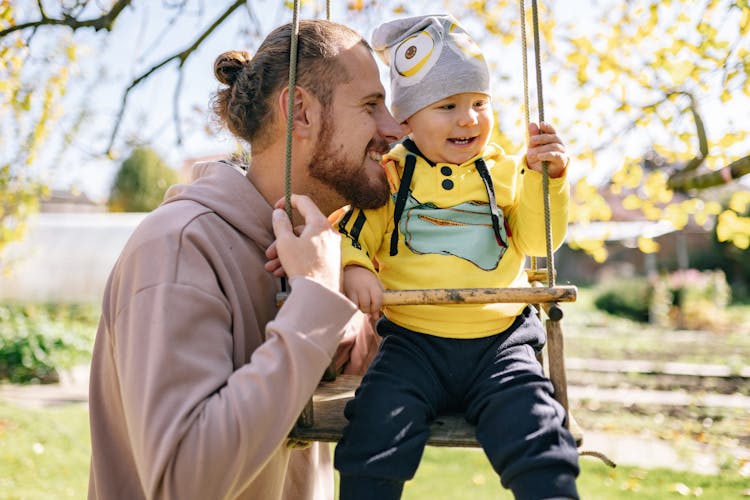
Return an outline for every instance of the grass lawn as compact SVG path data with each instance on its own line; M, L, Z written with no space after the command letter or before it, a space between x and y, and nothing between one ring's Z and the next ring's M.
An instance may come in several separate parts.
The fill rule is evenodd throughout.
M40 409L21 408L0 403L0 498L30 500L74 498L86 498L90 455L90 444L87 406L82 404L69 405Z
M0 402L0 499L86 498L90 449L87 405L77 404L39 409L20 408ZM750 357L750 306L735 306L728 309L733 329L723 332L707 332L665 331L611 316L594 308L591 291L581 288L578 302L563 305L566 352L568 357L611 359L642 359L713 363L740 367L748 365ZM612 470L594 458L581 458L582 471L579 481L579 489L584 499L662 499L688 497L719 499L750 497L750 462L741 462L734 458L722 464L722 474L713 476L659 469L645 469L621 466ZM623 408L613 404L589 404L575 410L577 419L587 429L604 431L611 429L634 433L643 428L652 429L659 438L674 441L686 437L728 449L740 443L746 446L750 417L744 409L714 409L687 408L675 415L662 408ZM513 496L500 488L498 480L481 451L469 449L427 448L415 479L407 483L404 494L406 500L509 499Z
M744 491L750 488L750 481L737 473L712 476L680 472L664 469L652 469L648 470L631 467L619 467L612 469L591 457L581 457L582 471L578 481L579 493L583 499L609 500L637 498L641 500L649 499L658 500L688 496L719 500L741 497ZM474 500L495 499L513 499L508 491L500 489L499 480L480 450L468 449L450 449L429 447L426 451L415 479L406 485L403 499L408 500L428 499L433 500L468 499Z
M608 314L594 307L595 290L580 287L576 302L561 304L564 312L563 325L566 357L615 360L628 359L726 365L737 368L750 364L750 304L732 305L724 310L724 322L726 326L719 331L708 331L668 330Z
M0 499L13 499L86 498L89 458L88 412L86 406L79 404L40 409L21 408L5 404L0 405ZM579 487L582 498L602 500L613 499L659 499L689 496L711 499L739 498L750 485L750 481L734 472L715 477L660 469L646 470L630 467L608 468L593 458L581 458L582 473L579 479ZM426 451L416 477L405 486L404 500L511 499L511 495L500 488L496 477L481 451L470 449L450 449L429 447Z

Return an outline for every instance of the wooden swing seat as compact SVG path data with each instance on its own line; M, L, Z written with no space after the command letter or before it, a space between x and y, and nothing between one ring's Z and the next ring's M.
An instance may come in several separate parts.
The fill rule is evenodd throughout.
M547 322L547 354L549 375L554 387L556 398L568 412L567 386L563 355L562 332L559 321L563 315L556 302L574 302L577 297L577 288L573 286L543 287L531 273L541 277L543 272L535 270L527 272L535 286L522 288L451 289L384 291L383 304L415 304L436 303L447 304L499 302L540 304L550 318ZM361 376L335 375L324 378L315 391L311 403L306 407L289 436L292 440L305 441L337 442L341 437L345 425L344 406L352 397L361 380ZM460 414L445 414L438 417L431 426L431 434L427 445L447 447L478 447L474 429ZM576 428L573 433L579 447L582 440L580 430Z
M340 375L333 381L324 381L320 383L313 397L313 404L314 424L308 428L299 422L289 436L295 440L304 441L338 442L342 435L342 430L346 423L344 415L344 406L352 397L361 380L361 376L347 375ZM439 415L433 423L431 435L427 445L447 447L477 447L473 427L466 423L462 416L458 414Z

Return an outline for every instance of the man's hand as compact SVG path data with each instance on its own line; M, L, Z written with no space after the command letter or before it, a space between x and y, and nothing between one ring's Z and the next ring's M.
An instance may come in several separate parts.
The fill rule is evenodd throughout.
M529 143L526 155L526 162L528 167L532 170L542 172L542 161L548 161L548 173L551 178L561 177L564 173L569 160L565 147L561 139L556 135L556 131L552 125L543 122L540 127L535 123L529 123Z
M276 247L276 241L273 241L267 249L265 253L268 260L264 265L264 269L268 272L272 274L277 277L282 277L286 276L282 264L278 257L278 253ZM295 234L301 233L301 230L297 231L295 227Z
M380 312L376 314L357 314L356 320L352 321L340 343L334 356L335 364L342 374L363 375L377 353L380 342L380 338L376 331L375 325L380 316Z
M285 277L286 275L285 271L279 258L276 246L277 244L275 239L267 249L265 253L268 260L264 265L265 270L277 277ZM294 228L294 235L300 235L304 229L304 225L299 225Z
M358 306L361 311L367 314L372 313L377 313L380 309L382 305L383 287L380 281L376 275L368 269L354 265L344 268L344 283L343 287L345 295Z
M281 267L281 274L277 274L279 268L271 271L278 275L286 274L290 279L296 276L306 276L335 291L340 291L341 262L340 235L332 229L327 219L308 196L292 194L291 199L292 207L298 211L305 221L299 235L295 234L289 219L284 211L285 203L283 198L276 203L272 218L273 228L276 239L272 253ZM274 265L270 262L265 265L267 270Z

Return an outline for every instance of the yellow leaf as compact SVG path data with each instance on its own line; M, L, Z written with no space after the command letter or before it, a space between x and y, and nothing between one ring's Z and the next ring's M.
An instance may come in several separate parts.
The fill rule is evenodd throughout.
M718 215L721 211L722 208L720 203L714 201L710 201L705 204L705 210L708 214L713 215Z
M687 213L694 214L698 209L702 203L702 201L696 198L692 198L684 201L680 204L683 210Z
M645 217L649 220L658 220L662 218L662 210L650 203L651 202L645 201L641 209Z
M662 172L652 172L647 177L644 183L644 191L646 196L652 201L656 203L666 203L670 202L673 196L673 192L667 188L667 176Z
M750 217L739 217L736 212L730 210L726 210L719 215L716 228L717 239L720 241L729 241L739 248L746 249L750 246Z
M694 219L697 224L701 226L706 226L704 225L708 222L708 218L709 214L704 211L702 211L695 214L694 215Z
M629 188L634 188L638 187L641 183L643 178L643 172L642 167L638 164L630 164L627 168L626 172L626 176L623 182L624 187Z
M630 210L636 210L642 207L643 201L641 198L634 194L630 194L624 198L622 204L623 208Z
M739 214L743 214L747 210L750 203L750 191L737 191L731 196L729 204L729 208Z
M727 134L718 141L717 145L722 148L728 148L743 139L737 134Z
M669 205L666 209L664 214L666 219L670 221L675 228L679 230L683 228L687 225L689 218L688 214L683 211L679 206L673 205Z
M608 252L604 246L596 247L591 254L596 263L601 263L605 262L608 256Z
M588 97L584 96L579 99L576 105L576 109L581 110L579 111L585 110L589 108L591 104L591 99Z
M658 251L660 247L658 243L651 238L643 237L638 237L638 248L644 253L654 253Z
M746 7L742 9L740 24L740 32L743 36L747 34L750 30L750 8Z
M693 70L694 66L692 62L686 59L679 59L673 62L671 59L667 59L664 64L665 69L667 70L671 77L674 85L679 86L683 84L688 78Z
M732 235L732 227L737 217L736 213L730 210L726 210L720 214L717 222L716 231L717 239L721 242L729 241Z

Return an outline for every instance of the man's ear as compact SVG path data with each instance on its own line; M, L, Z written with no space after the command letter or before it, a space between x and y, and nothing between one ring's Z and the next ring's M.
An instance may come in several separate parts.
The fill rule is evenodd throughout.
M310 138L314 137L314 131L318 124L320 109L319 101L306 89L297 86L295 90L294 107L292 121L294 137L303 138ZM279 93L278 106L278 111L283 118L282 121L285 127L288 120L289 89L286 87Z

